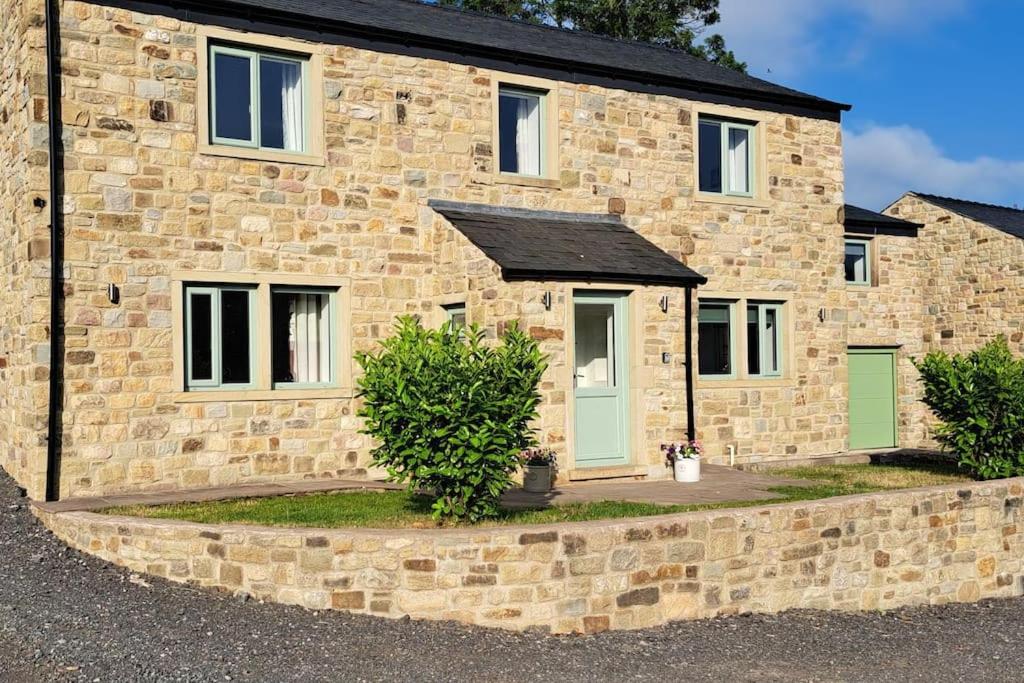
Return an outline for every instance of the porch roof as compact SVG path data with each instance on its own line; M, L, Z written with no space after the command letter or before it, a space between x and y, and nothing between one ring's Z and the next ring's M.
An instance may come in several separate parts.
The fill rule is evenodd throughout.
M705 284L707 279L640 235L614 215L549 212L432 200L429 205L500 266L504 280L552 280L644 284L689 287Z

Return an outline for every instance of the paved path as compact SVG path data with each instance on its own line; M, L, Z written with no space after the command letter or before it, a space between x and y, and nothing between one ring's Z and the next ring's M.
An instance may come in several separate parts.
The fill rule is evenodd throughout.
M536 634L514 634L449 624L383 620L340 613L315 613L292 607L242 602L227 595L135 576L63 546L38 524L7 479L0 474L0 681L498 681L802 681L1021 681L1024 670L1024 599L863 615L796 612L770 617L741 617L675 624L641 632L608 633L593 637L553 637Z
M521 489L510 490L503 498L503 503L510 507L528 508L545 507L557 504L614 500L672 505L773 499L781 496L767 490L772 487L788 485L803 486L814 484L808 480L789 479L714 465L703 465L701 482L682 484L669 480L656 481L608 480L560 485L548 494L528 493ZM134 493L95 497L75 498L53 502L37 502L39 507L52 512L93 511L117 506L148 505L317 493L321 492L378 489L401 490L404 486L392 483L362 480L311 480L288 483L251 484L180 491L165 491Z

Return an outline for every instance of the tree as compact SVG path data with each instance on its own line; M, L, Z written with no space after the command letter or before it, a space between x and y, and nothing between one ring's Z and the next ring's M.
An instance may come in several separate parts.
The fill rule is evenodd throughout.
M682 50L717 64L746 73L746 64L737 60L733 52L726 47L724 38L718 34L709 35L702 42L700 38L705 30L720 21L719 0L437 0L441 5L494 14L518 20L584 31L607 36L650 43Z

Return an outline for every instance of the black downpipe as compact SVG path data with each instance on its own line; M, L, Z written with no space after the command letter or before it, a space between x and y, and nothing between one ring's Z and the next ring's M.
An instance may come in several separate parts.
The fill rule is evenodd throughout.
M693 373L693 332L692 325L693 305L692 300L693 288L688 286L685 290L685 344L685 373L687 416L687 435L689 441L694 441L696 437Z
M45 495L46 501L56 501L59 496L59 475L60 459L63 363L63 247L62 202L63 166L60 108L61 93L58 0L45 0L47 92L49 125L50 257L51 280L50 285L50 354L47 441L47 461Z

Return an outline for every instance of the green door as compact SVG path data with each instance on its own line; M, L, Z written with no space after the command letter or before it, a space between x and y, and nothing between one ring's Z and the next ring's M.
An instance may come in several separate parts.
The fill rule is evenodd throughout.
M582 468L622 465L629 462L627 331L625 294L611 294L575 293L574 300L575 334L574 355L575 435L576 466Z
M890 349L849 349L849 404L850 450L857 450L895 447L897 443L896 408L895 351Z

